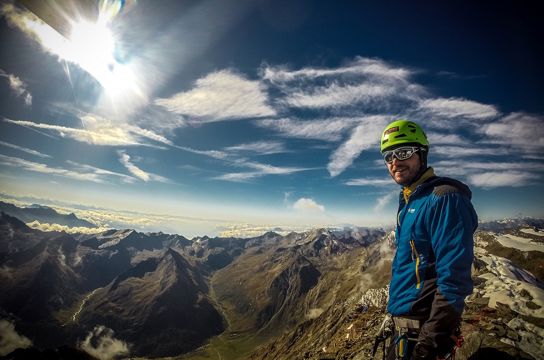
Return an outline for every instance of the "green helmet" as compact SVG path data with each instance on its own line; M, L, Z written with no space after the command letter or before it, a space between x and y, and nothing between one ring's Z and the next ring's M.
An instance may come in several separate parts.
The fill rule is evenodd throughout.
M382 153L386 150L397 145L406 144L417 144L428 150L430 145L428 141L425 133L420 126L413 122L405 120L396 120L387 126L382 133L380 150Z

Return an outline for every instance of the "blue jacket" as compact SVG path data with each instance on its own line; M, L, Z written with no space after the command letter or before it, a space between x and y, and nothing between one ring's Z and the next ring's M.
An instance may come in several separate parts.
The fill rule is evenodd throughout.
M392 267L392 276L389 292L388 312L394 316L401 316L419 319L428 323L423 336L430 336L434 333L439 333L447 327L449 332L460 319L464 306L464 298L472 293L473 287L471 276L471 267L473 260L473 235L477 225L477 216L471 202L471 193L468 187L457 180L434 176L433 169L429 168L408 197L401 191L396 230L396 242L397 248Z

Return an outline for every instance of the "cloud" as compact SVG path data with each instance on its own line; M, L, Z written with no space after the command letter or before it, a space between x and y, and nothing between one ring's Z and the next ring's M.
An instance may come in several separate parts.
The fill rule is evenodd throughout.
M166 178L159 175L147 172L141 169L135 165L131 162L131 157L123 151L118 151L120 162L126 167L129 172L137 178L146 182L151 181L149 180L157 181L165 183L172 183L172 181Z
M241 167L248 167L257 171L228 173L212 178L216 180L222 180L236 182L246 182L250 180L268 175L287 175L298 172L310 170L309 168L281 167L249 161L242 158L232 162L233 165Z
M343 133L359 124L361 120L360 118L334 118L318 120L298 120L283 118L281 119L267 119L256 121L255 124L261 127L267 128L279 132L282 136L294 138L311 139L327 141L340 141Z
M234 119L256 118L276 115L276 111L267 104L268 98L263 84L258 81L249 80L229 70L223 70L209 74L205 77L197 80L195 88L186 92L182 92L165 99L156 99L154 103L165 108L171 112L187 116L194 122L211 122Z
M376 212L381 212L385 207L387 205L393 201L393 200L398 198L398 191L395 191L382 196L378 198L377 197L376 203L373 209L375 213Z
M67 163L73 167L72 169L66 169L51 167L46 164L38 163L18 158L6 156L0 154L0 164L6 166L12 167L29 171L58 176L83 181L89 181L99 183L105 183L111 175L112 176L119 177L126 182L130 182L134 181L134 178L121 174L116 173L106 170L87 165L83 165L73 162L68 161Z
M410 82L409 78L413 72L405 68L395 67L381 60L364 58L358 58L352 62L334 69L316 68L303 68L292 72L283 67L276 67L266 66L261 69L261 77L272 85L280 88L283 97L277 100L277 105L287 105L287 107L296 107L321 110L327 108L337 110L341 109L353 111L360 113L361 104L365 104L365 113L377 113L387 110L395 109L402 112L409 103L420 99L425 93L423 87Z
M94 145L124 146L137 145L143 145L137 141L136 138L127 131L119 127L105 127L95 130L79 129L62 126L39 123L36 123L29 121L4 119L4 121L18 125L55 131L62 137L68 137L78 141Z
M79 172L86 173L94 174L105 179L109 177L116 177L126 183L132 183L136 181L136 179L130 176L120 173L114 172L100 168L85 164L81 164L73 161L68 160L66 163L74 167L74 170Z
M246 143L238 145L225 148L224 150L231 152L253 152L262 155L281 153L287 152L283 142L273 141L257 141L259 142Z
M468 145L469 141L457 134L442 134L434 132L426 132L429 141L432 148L434 144L441 146L445 144L462 145Z
M64 232L74 234L94 234L98 233L103 232L110 228L104 227L97 228L81 227L70 227L63 225L57 224L41 223L37 220L26 224L28 227L39 230L45 232L50 232L54 231L59 232L63 231Z
M388 178L360 178L358 179L354 179L346 181L345 184L351 186L372 186L379 187L390 186L394 185L394 183L392 179Z
M490 170L523 170L540 171L544 171L544 163L540 162L498 162L490 161L488 162L480 161L450 160L440 161L435 163L433 167L447 167L457 169Z
M377 84L372 84L362 83L364 84L342 86L337 84L332 84L326 87L312 89L311 92L300 91L292 92L284 102L293 107L312 108L339 107L344 106L352 106L361 103L383 98L394 93L396 88Z
M521 177L517 177L521 182L534 178L540 178L541 174L544 170L544 163L535 161L514 162L480 161L467 161L463 159L458 159L454 160L445 160L434 163L433 167L438 174L458 177L463 176L471 183L476 186L486 188L492 187L487 184L493 184L493 179L488 178L488 174L499 174L498 178L496 179L497 183L508 183L508 179L516 179L515 174L525 174ZM490 171L486 173L482 173L482 171Z
M127 168L130 173L141 180L145 181L146 182L150 180L150 175L136 166L132 163L130 161L130 156L127 154L123 152L119 152L120 160L123 165Z
M370 116L362 121L362 124L356 127L353 131L350 138L339 147L336 151L331 154L329 162L327 166L329 173L332 177L336 176L343 172L346 168L350 166L356 158L360 155L363 150L368 149L379 144L380 135L388 120L386 117L380 116Z
M503 172L489 172L471 175L468 177L469 181L472 185L487 189L501 187L522 187L530 184L532 180L540 178L534 174L528 172L512 171L505 171Z
M31 93L27 90L27 84L18 77L12 74L7 73L0 68L0 77L8 78L9 85L11 89L17 97L21 97L24 99L25 105L30 106L32 105L32 97Z
M293 209L301 211L319 212L323 212L325 211L325 207L324 206L319 204L312 199L308 198L299 198L293 205Z
M79 344L79 347L90 355L102 360L106 360L113 359L119 356L125 356L129 354L129 344L121 340L114 338L114 331L102 325L98 325L89 333L83 342Z
M487 124L482 127L482 132L485 136L485 140L494 143L513 146L532 152L541 152L544 148L544 117L533 115L521 112L515 112L493 123Z
M415 72L405 68L393 67L382 60L358 57L353 61L336 69L320 68L304 68L299 70L291 71L284 67L280 66L276 67L270 66L264 66L261 70L261 77L266 80L276 83L281 83L326 77L351 76L357 75L374 76L383 78L400 79L405 80Z
M427 111L436 116L448 117L449 118L462 117L474 119L487 119L495 117L499 115L499 112L495 106L483 104L473 101L461 98L437 98L435 99L430 99L422 100L419 104L420 108Z
M1 145L15 149L21 151L25 152L32 155L38 156L44 158L51 158L51 156L46 154L41 153L39 152L25 147L19 146L9 143L2 141L0 141L0 145Z
M286 235L293 230L290 228L279 227L274 225L270 225L240 224L231 224L222 226L215 228L219 232L218 237L227 237L248 238L260 236L268 232L272 231L277 233L281 235Z
M492 147L475 147L449 146L431 146L430 153L440 155L444 157L454 158L457 157L480 156L501 156L506 155L510 153L509 149L504 148Z
M26 337L18 334L15 329L15 325L11 322L4 319L0 319L0 356L4 356L19 348L27 348L32 346L32 342Z
M31 122L32 121L4 119L4 121L10 123L26 127L44 129L56 132L62 137L66 137L81 142L87 143L92 145L113 146L142 146L159 147L148 143L143 140L147 139L168 145L172 145L171 141L160 135L148 130L128 124L122 123L115 123L98 115L90 114L79 116L84 128L81 129L63 126Z

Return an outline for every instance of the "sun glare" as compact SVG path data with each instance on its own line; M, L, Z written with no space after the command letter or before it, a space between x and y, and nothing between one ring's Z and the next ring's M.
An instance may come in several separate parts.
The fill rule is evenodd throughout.
M95 76L100 82L100 78L113 70L116 62L114 57L115 45L115 40L110 30L104 25L96 23L91 23L86 21L82 21L73 24L70 36L71 49L81 66Z
M93 23L85 21L73 23L70 38L71 48L75 62L92 75L103 87L108 95L114 96L118 95L124 91L130 90L134 91L136 86L135 77L129 65L118 62L115 57L115 48L116 44L114 36L105 23L99 22Z
M22 13L21 27L33 34L38 42L48 51L56 55L61 59L75 64L84 70L100 83L107 98L114 102L121 96L143 96L138 84L138 80L132 65L116 58L116 38L109 26L121 10L124 2L112 1L101 1L99 9L99 15L97 21L89 21L78 14L73 14L70 18L65 14L70 30L68 34L61 34L50 25L31 13Z

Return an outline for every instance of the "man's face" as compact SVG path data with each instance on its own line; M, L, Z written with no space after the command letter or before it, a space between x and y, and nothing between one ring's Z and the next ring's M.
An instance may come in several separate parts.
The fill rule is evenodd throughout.
M394 181L400 185L405 186L409 185L416 180L416 178L419 173L422 164L418 153L414 153L409 159L403 160L399 160L395 157L393 157L393 161L390 163L386 163L389 172Z

